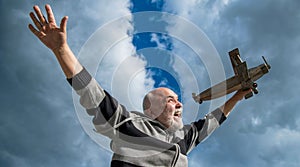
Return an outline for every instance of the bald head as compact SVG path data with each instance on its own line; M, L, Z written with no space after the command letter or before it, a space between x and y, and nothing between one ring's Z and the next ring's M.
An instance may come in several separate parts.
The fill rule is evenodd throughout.
M173 130L177 130L183 127L182 118L182 104L178 101L178 97L176 93L169 89L164 87L160 87L151 91L144 97L143 104L144 114L154 119L155 119L164 125L164 126Z
M143 100L143 109L144 111L150 109L151 105L154 105L151 103L154 103L156 101L161 101L164 96L165 92L167 88L159 87L161 88L157 88L151 91L146 94Z
M154 119L158 117L163 111L165 107L166 103L166 101L165 99L171 95L177 97L177 96L173 91L168 88L162 87L160 87L153 90L146 94L143 100L143 110L145 114L153 118Z

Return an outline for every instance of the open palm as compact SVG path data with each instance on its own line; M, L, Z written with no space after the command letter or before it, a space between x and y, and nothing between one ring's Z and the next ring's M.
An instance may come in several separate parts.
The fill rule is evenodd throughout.
M45 18L40 9L38 6L34 6L33 8L36 14L36 15L32 12L31 11L30 16L35 26L35 28L33 25L29 24L29 28L33 34L35 34L41 41L43 43L49 48L53 51L57 50L61 48L65 45L67 44L67 34L66 30L67 22L68 17L66 16L61 20L60 27L56 26L55 18L51 8L50 5L46 5L45 7L47 14L48 20Z

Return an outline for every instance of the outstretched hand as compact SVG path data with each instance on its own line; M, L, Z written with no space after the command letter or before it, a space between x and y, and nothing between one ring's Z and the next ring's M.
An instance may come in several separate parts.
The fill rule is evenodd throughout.
M66 16L62 18L60 25L60 27L58 27L55 21L55 18L51 8L50 5L46 4L45 7L47 14L47 20L46 18L42 13L39 7L38 6L34 6L33 8L35 12L30 12L30 16L35 26L35 27L31 24L28 26L32 33L40 39L40 41L54 52L62 48L66 45L67 45L67 34L66 30L68 17Z
M28 26L32 33L39 38L42 43L52 50L56 57L64 73L67 78L71 78L72 77L81 71L82 67L75 56L72 51L69 47L67 43L67 30L66 32L68 16L62 18L59 28L56 24L54 15L50 6L51 5L46 5L45 7L47 15L47 19L43 14L38 6L33 7L34 11L29 14L35 26L35 27L31 24Z
M247 90L238 90L224 105L220 107L225 116L227 117L230 113L234 107L237 103L239 101L243 99L245 95L251 92L253 90L249 89Z

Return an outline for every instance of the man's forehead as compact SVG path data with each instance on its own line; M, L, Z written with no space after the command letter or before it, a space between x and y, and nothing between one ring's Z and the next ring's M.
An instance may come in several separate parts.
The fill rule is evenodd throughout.
M172 89L161 87L163 88L159 88L155 89L154 94L159 95L157 96L162 96L166 98L171 98L178 99L178 95L171 90Z
M173 96L175 95L169 95L167 96L165 97L167 98L169 98L176 99L177 101L178 97L177 95Z

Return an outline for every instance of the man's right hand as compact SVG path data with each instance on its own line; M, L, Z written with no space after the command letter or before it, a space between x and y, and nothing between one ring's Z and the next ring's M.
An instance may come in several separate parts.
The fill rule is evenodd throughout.
M59 28L56 24L55 19L55 18L51 8L50 5L45 5L46 13L47 11L47 15L48 21L46 18L42 13L39 7L38 6L34 6L33 8L35 12L30 12L30 16L35 26L35 27L31 24L28 26L32 33L40 39L40 41L53 51L54 53L67 46L67 34L66 29L68 17L66 16L62 18Z

